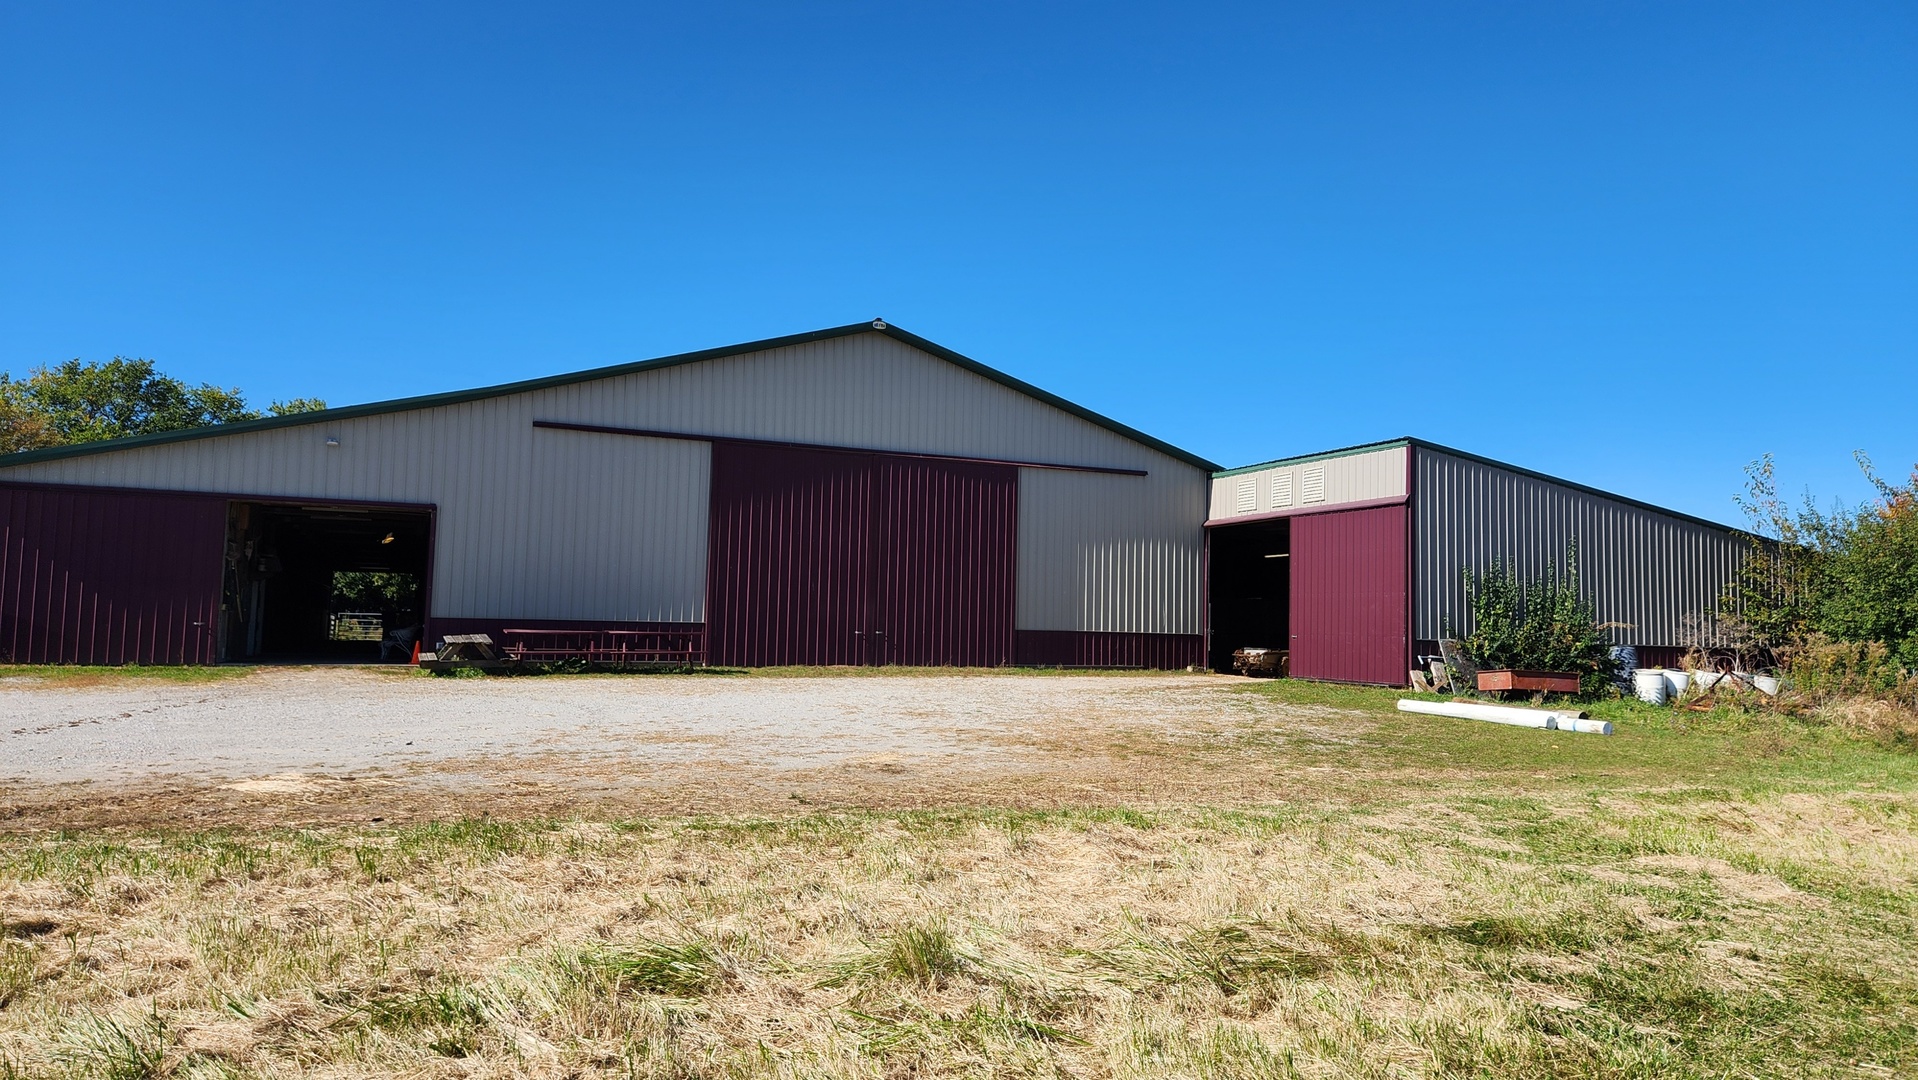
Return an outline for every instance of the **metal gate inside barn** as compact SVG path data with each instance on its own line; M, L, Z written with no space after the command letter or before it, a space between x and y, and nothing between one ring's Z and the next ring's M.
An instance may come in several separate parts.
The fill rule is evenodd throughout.
M225 498L152 492L0 485L0 658L13 663L100 664L202 664L215 662L227 504Z
M1013 659L1016 550L1017 467L1007 465L721 441L713 446L707 609L709 662L743 666L840 664L1004 666Z
M1409 668L1407 508L1400 505L1296 516L1290 522L1290 592L1291 674L1298 677L1350 682L1403 685Z

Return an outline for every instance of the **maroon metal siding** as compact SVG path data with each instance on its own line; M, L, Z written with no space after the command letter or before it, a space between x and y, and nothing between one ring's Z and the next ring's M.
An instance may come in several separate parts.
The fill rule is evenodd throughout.
M1204 663L1204 637L1199 635L1142 633L1021 630L1017 632L1016 663L1029 666L1094 667L1122 667L1173 670Z
M876 497L873 506L878 535L876 551L878 629L883 636L875 638L877 663L912 665L1004 666L1013 662L1017 556L1016 519L1018 469L1010 466L881 455L875 459Z
M0 659L16 663L109 664L199 664L216 662L222 560L228 505L223 497L0 484Z
M1403 686L1407 676L1407 511L1403 505L1294 517L1291 527L1290 671L1294 677Z
M1012 662L1016 540L1017 470L1008 466L721 442L714 444L708 566L708 651L713 663L747 666L826 664L1002 665Z

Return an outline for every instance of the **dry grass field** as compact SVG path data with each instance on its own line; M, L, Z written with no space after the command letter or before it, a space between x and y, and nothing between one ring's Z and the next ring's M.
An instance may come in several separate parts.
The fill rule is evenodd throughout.
M816 800L659 788L647 810L605 804L570 814L554 802L451 803L377 824L322 805L247 818L229 804L141 805L151 822L20 813L0 841L0 1076L179 1077L1573 1077L1886 1076L1918 1074L1918 755L1838 726L1727 712L1694 714L1616 703L1613 738L1400 718L1388 692L1269 682L1231 690L1314 718L1312 738L1274 733L1254 708L1206 725L1060 732L1071 762L1014 782L868 786L811 778ZM725 785L724 772L700 773L687 785Z

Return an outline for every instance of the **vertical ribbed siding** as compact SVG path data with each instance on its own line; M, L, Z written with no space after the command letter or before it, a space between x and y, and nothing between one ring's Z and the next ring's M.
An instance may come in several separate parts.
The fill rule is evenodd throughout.
M709 661L721 664L749 666L804 664L867 664L867 633L873 621L872 469L867 461L854 455L769 449L735 444L713 446L707 616Z
M665 623L703 621L711 446L707 443L537 428L532 436L532 536L526 555L529 562L505 608L530 618Z
M1415 457L1416 636L1424 641L1470 630L1461 570L1483 570L1496 558L1514 566L1523 577L1543 574L1549 565L1563 565L1568 545L1577 542L1581 583L1602 621L1631 624L1611 632L1617 642L1653 646L1676 646L1686 617L1715 613L1722 589L1734 579L1747 547L1731 530L1715 528L1516 472L1420 447Z
M221 562L226 528L226 502L217 498L0 486L0 657L15 663L112 664L198 664L215 662Z
M1203 519L1206 482L1203 472L1167 462L1144 478L1023 468L1019 481L1017 626L1018 630L1191 635L1201 633L1204 536Z
M747 666L827 664L1003 665L1012 662L1017 470L1010 467L720 443L713 447L708 650L714 662Z
M1204 664L1204 637L1196 634L1149 634L1019 630L1016 636L1016 663L1026 666L1053 667L1136 668L1171 670Z
M1291 519L1290 562L1291 673L1296 677L1402 686L1406 679L1407 513L1403 505L1368 509L1297 516Z
M621 451L602 441L620 437L532 429L535 419L904 451L1145 469L1146 478L1028 471L1020 492L1018 625L1021 629L1196 633L1201 620L1199 589L1206 476L1200 469L876 332L464 403L17 466L3 473L9 479L326 499L350 499L435 506L437 537L431 606L437 618L682 619L701 584L692 566L705 549L706 461L698 444ZM613 507L567 507L619 497L642 509L630 514ZM568 532L561 539L552 522L557 511ZM641 566L657 554L659 572Z
M873 463L878 479L874 510L877 527L877 639L873 644L877 663L916 665L1003 666L1013 661L1018 470L1005 466L935 462L900 458L879 458Z

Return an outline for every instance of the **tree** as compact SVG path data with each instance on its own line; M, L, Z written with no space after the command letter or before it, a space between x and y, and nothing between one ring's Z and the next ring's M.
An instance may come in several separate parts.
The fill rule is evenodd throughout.
M1746 494L1733 499L1751 523L1748 557L1740 569L1737 582L1721 602L1722 614L1742 626L1759 646L1774 650L1791 646L1812 632L1817 599L1822 593L1821 577L1833 537L1827 521L1807 496L1802 506L1793 510L1777 491L1773 456L1768 453L1746 467Z
M1753 524L1751 554L1724 605L1726 615L1736 615L1760 643L1777 651L1801 645L1817 635L1840 642L1881 643L1899 666L1918 670L1918 466L1903 486L1881 480L1863 452L1853 455L1878 494L1877 501L1821 512L1808 494L1798 508L1789 507L1777 494L1770 454L1748 466L1747 496L1736 500Z
M1879 492L1879 499L1840 517L1834 514L1830 532L1839 540L1826 557L1822 578L1823 587L1815 609L1816 629L1840 641L1882 642L1900 667L1918 670L1918 465L1903 486L1889 484L1877 476L1868 458L1861 453L1856 456L1863 471Z
M193 386L157 371L152 360L117 357L103 363L86 363L76 359L50 367L35 368L25 380L0 372L0 452L11 452L258 419L263 414L248 407L241 392L208 384ZM274 416L325 408L320 400L298 398L269 406Z

